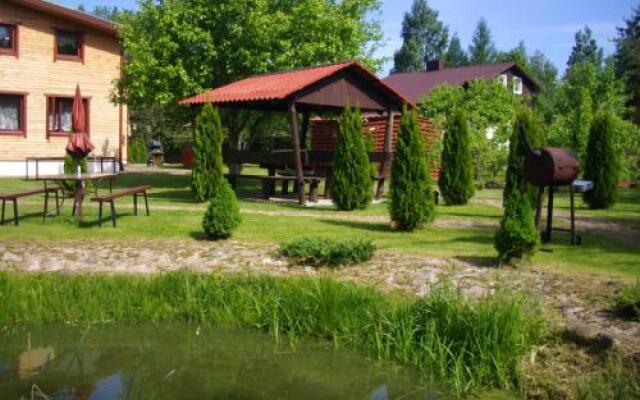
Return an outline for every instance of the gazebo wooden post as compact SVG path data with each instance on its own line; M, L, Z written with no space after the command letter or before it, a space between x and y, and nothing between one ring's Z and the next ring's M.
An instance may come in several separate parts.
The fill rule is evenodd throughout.
M296 182L299 204L304 205L305 201L304 180L302 162L300 141L297 118L297 112L295 102L291 102L288 107L289 111L289 120L294 148L296 167Z
M377 199L381 198L383 193L384 187L384 177L387 164L391 157L392 139L394 118L392 109L387 109L387 123L384 140L384 145L383 149L384 153L384 158L381 163L380 170L380 179L378 180L378 184L376 192L376 197Z

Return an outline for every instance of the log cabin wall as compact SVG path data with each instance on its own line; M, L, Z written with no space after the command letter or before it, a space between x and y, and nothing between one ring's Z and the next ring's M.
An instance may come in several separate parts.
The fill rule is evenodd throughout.
M0 4L0 23L15 25L18 29L18 56L0 55L0 93L19 93L25 95L25 129L22 135L0 133L0 161L23 161L27 157L63 157L67 140L67 135L47 135L47 95L72 97L78 84L89 105L89 134L96 148L93 155L118 157L120 141L123 147L122 151L126 158L126 132L119 139L120 129L126 129L126 110L120 115L119 106L112 103L110 96L114 87L114 81L120 78L121 50L115 36L96 30L22 6L3 1ZM55 60L55 30L79 32L84 39L84 61Z

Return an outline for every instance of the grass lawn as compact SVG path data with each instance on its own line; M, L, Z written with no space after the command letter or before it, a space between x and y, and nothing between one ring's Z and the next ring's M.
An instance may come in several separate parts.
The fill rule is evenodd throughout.
M382 249L421 254L438 257L450 257L490 264L494 261L493 236L494 230L491 226L497 224L502 212L500 190L484 190L477 193L470 205L449 207L441 205L437 207L439 224L413 233L391 232L386 221L387 212L385 204L375 204L366 209L348 213L336 211L331 207L302 208L290 203L269 203L247 200L248 196L259 197L259 183L254 181L241 182L239 190L244 220L234 238L245 242L276 243L305 235L319 235L337 237L369 237ZM35 197L25 198L20 203L20 227L6 226L0 228L0 240L41 240L82 239L88 236L102 238L121 239L159 237L202 238L201 220L205 205L194 203L189 186L190 176L159 173L129 173L119 176L114 183L115 189L148 183L154 187L150 195L151 217L133 217L131 197L119 199L116 207L119 212L118 229L112 229L108 221L101 230L97 226L97 206L85 201L85 222L79 225L70 215L71 200L67 199L62 210L62 216L50 218L43 224L41 217L43 199ZM640 278L640 246L632 244L633 236L624 242L606 231L581 231L584 245L575 247L567 246L567 236L555 234L554 243L545 247L554 251L540 251L533 258L534 265L574 273L594 273L621 277L630 281ZM626 228L627 235L637 235L640 242L640 189L627 189L620 192L618 204L611 210L587 210L579 198L577 213L578 222L584 217L605 223L614 223ZM40 182L0 178L0 193L39 186ZM556 209L566 213L568 209L567 193L559 193ZM12 209L8 207L8 215L12 216Z

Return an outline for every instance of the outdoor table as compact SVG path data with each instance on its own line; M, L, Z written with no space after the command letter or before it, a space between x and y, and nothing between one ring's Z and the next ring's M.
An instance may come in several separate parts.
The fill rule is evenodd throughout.
M71 174L49 175L37 177L36 179L44 181L44 185L46 190L48 181L74 181L74 201L73 208L76 214L81 220L83 217L83 205L86 182L96 181L95 182L106 180L109 182L109 191L112 192L112 183L118 173L83 173L81 174Z

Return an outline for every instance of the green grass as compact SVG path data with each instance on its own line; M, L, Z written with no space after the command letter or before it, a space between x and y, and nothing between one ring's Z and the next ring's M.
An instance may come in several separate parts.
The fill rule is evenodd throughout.
M640 280L633 285L627 286L622 288L619 293L616 294L613 301L614 302L613 307L617 314L624 318L635 319L640 319Z
M395 294L383 294L371 288L349 283L341 283L328 278L279 278L263 276L219 276L178 273L144 277L93 275L30 274L0 273L0 326L58 322L83 324L113 322L133 323L178 321L227 327L257 329L292 341L304 337L328 340L338 346L355 347L376 358L392 360L417 367L430 379L448 383L458 396L480 388L513 388L517 380L518 366L523 356L543 339L545 329L539 306L529 297L504 290L473 302L447 288L436 288L425 298L406 297Z
M305 236L282 244L280 248L280 254L299 264L309 265L318 267L323 266L335 267L343 265L362 263L369 260L373 257L375 250L375 246L370 239L363 239L355 238L336 240L330 238Z
M241 241L271 244L294 240L309 235L346 238L370 238L380 249L442 257L451 257L491 266L495 261L496 253L493 247L493 226L497 226L501 213L501 190L480 190L469 205L450 207L438 205L436 221L447 221L471 224L465 227L451 226L430 227L411 233L391 231L388 226L386 204L373 204L368 209L351 212L340 212L330 207L301 208L295 204L265 203L247 200L246 196L258 196L260 189L256 181L243 181L240 186L240 205L243 212L243 221L234 237ZM94 205L85 202L86 222L80 226L70 215L70 199L66 201L62 217L49 219L44 225L41 221L42 199L35 196L21 200L21 225L18 229L11 226L0 227L0 240L21 240L84 239L89 235L94 237L125 240L135 238L202 238L201 220L206 206L194 202L189 186L189 176L169 175L162 173L126 173L115 179L115 189L147 183L154 187L150 195L151 217L133 217L131 198L118 199L117 206L120 216L115 230L108 225L98 230L96 221L97 213ZM627 243L605 232L580 232L583 239L583 246L568 246L568 235L554 233L554 242L549 246L554 252L538 252L532 259L533 264L560 272L590 274L617 277L633 282L640 277L640 249ZM640 189L621 190L618 203L610 210L587 210L579 199L577 213L578 220L585 216L621 224L640 236ZM37 186L41 183L16 179L0 179L0 192L4 192ZM557 209L566 211L568 200L566 194L561 192L557 197ZM346 217L371 217L371 220L346 220ZM560 226L566 222L556 221Z

